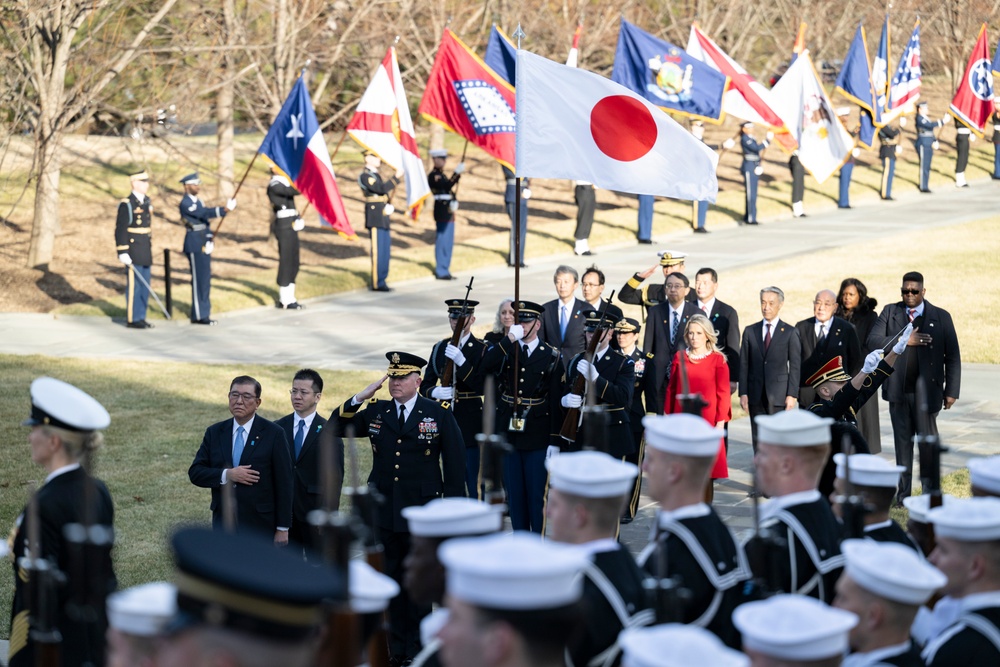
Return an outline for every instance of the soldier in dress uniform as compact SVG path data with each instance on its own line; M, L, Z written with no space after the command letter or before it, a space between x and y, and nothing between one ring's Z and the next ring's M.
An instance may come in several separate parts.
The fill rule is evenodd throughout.
M975 141L976 137L972 133L969 127L963 124L956 127L956 150L955 183L956 187L961 188L968 187L965 171L968 164L970 149L970 144Z
M845 570L836 586L837 593L832 606L855 614L862 620L850 631L849 640L851 652L842 664L846 667L872 667L876 666L923 667L919 650L910 637L910 630L918 611L946 582L946 577L911 549L894 543L880 543L867 540L846 540L842 545L845 558Z
M373 466L367 482L386 499L376 512L375 523L385 550L385 573L403 585L403 563L410 549L410 534L402 510L407 507L425 504L438 496L465 496L465 449L462 434L452 413L437 402L418 395L421 368L426 364L425 360L410 353L393 351L385 354L389 362L387 374L350 398L332 413L329 421L337 425L335 435L344 436L349 426L359 435L367 434L372 446ZM430 606L415 604L404 591L389 606L389 641L390 657L399 664L413 658L420 650L419 623L430 611ZM388 379L390 400L372 398Z
M648 309L667 300L665 282L668 275L677 272L684 273L685 267L686 253L670 250L657 252L659 259L658 263L643 271L635 273L619 291L618 300L623 303L643 306ZM665 283L643 285L644 281L655 273L658 268L662 270Z
M637 194L638 209L637 232L637 241L639 244L648 245L652 244L651 236L653 228L653 220L655 199L654 195Z
M791 195L793 217L806 217L803 207L805 170L799 158L797 149L791 155L789 161L789 168L792 180Z
M512 267L518 262L521 267L525 267L524 260L528 219L528 200L531 196L529 179L521 178L520 225L520 255L515 260L515 231L517 227L516 190L516 179L515 172L506 166L502 165L503 172L506 184L504 201L508 216L511 222L510 235L510 247L508 257L508 265Z
M806 595L830 603L834 594L834 585L843 567L843 557L840 552L841 528L827 501L816 488L830 450L830 426L832 419L818 417L805 410L790 410L771 415L756 416L758 431L758 448L754 458L761 492L772 499L761 508L761 527L771 530L785 541L776 563L762 564L779 570L778 581L771 582L784 592ZM763 578L771 573L761 571L753 574Z
M817 600L802 596L783 594L761 601L750 602L739 607L734 614L734 623L742 634L743 652L749 656L753 667L840 667L844 656L849 647L849 633L859 622L858 616L851 612L828 606Z
M639 564L650 576L662 581L678 576L680 586L690 592L690 600L679 610L669 610L678 615L677 621L706 628L731 647L738 647L739 638L732 623L732 612L743 600L743 587L752 574L745 555L715 510L704 502L704 494L720 444L720 432L699 416L680 413L643 418L648 446L643 466L649 494L659 505L652 539L637 558Z
M727 647L714 635L706 630L695 626L675 624L664 624L651 627L628 629L622 632L618 640L623 652L622 667L690 667L694 665L710 665L714 667L750 667L750 659L742 653Z
M1000 497L1000 455L986 457L977 457L969 459L967 464L969 468L972 496L987 496Z
M761 154L768 146L773 137L773 133L768 130L765 141L757 142L752 134L754 127L752 122L744 122L742 126L740 142L743 158L741 170L744 179L745 191L745 213L743 223L751 225L758 225L757 218L756 201L759 176L764 172L761 161Z
M126 290L126 324L128 328L144 329L153 327L146 319L149 291L147 287L151 278L152 253L151 246L151 223L152 205L147 195L149 184L149 177L146 171L130 174L131 192L128 197L122 200L117 211L115 238L119 261L126 266L127 279ZM136 273L145 279L145 284L136 278Z
M705 226L708 207L708 203L706 200L692 201L692 225L694 233L709 233ZM694 120L691 124L691 133L695 138L704 143L704 125L702 121Z
M951 115L946 115L938 121L932 121L928 114L929 106L927 102L920 102L917 106L917 112L915 123L917 134L915 145L918 154L920 171L919 180L919 191L925 193L930 193L929 182L933 152L940 147L934 133L936 129L951 122Z
M628 409L629 421L632 438L633 449L631 454L626 455L625 460L641 468L643 460L645 445L644 431L642 421L647 412L647 405L650 412L655 412L656 387L652 361L654 354L645 352L637 347L641 327L638 321L632 318L624 318L615 325L616 340L621 353L633 361L634 377L632 401ZM641 487L641 476L637 476L630 498L622 517L622 523L630 523L634 518L637 510Z
M545 509L551 540L577 546L590 559L583 572L584 584L582 600L585 611L585 624L567 647L568 667L607 667L620 664L620 648L617 643L618 634L624 629L649 625L656 620L643 584L644 575L627 549L616 540L619 517L639 471L635 465L617 460L602 452L583 451L559 454L546 461L550 477L549 494Z
M891 194L897 156L902 150L902 146L898 143L901 130L887 124L879 128L878 135L880 145L879 154L882 165L882 173L880 189L880 195L883 200L893 201ZM904 116L899 119L900 127L905 127L906 118Z
M171 583L160 581L140 585L108 595L107 610L108 621L106 667L154 667L157 642L167 634L168 624L176 612L177 588Z
M846 463L844 453L838 453L833 456L836 463L836 478L830 500L835 514L843 521L844 515L843 507L848 491L862 500L864 504L862 535L847 535L852 538L865 538L878 542L891 542L903 545L918 554L920 549L914 540L890 517L889 512L903 467L892 464L877 456L869 454L851 454ZM845 483L849 474L850 484Z
M427 176L430 190L434 197L434 218L436 226L435 247L435 277L440 280L450 280L454 279L450 272L450 266L454 242L455 224L455 213L460 205L454 195L454 189L465 169L465 163L461 162L457 165L451 178L445 175L444 168L448 154L446 149L431 149L430 154L433 161L433 168Z
M462 434L465 446L465 476L468 495L473 498L479 498L479 484L480 452L476 438L482 427L484 377L479 371L486 345L471 333L471 328L475 322L475 311L478 301L461 299L449 299L444 302L448 308L449 323L453 332L463 313L468 317L457 346L451 344L451 337L442 340L434 345L420 387L420 395L439 401L454 413ZM448 362L453 363L453 385L441 386L440 381Z
M373 291L387 292L391 290L386 283L389 269L391 245L390 224L390 216L395 209L388 201L403 175L403 171L399 170L387 181L383 180L378 171L381 164L381 157L370 151L364 151L365 168L357 179L365 201L365 226L370 232L371 279L369 289Z
M209 221L218 217L223 217L235 208L237 203L235 198L230 198L225 206L213 207L206 207L199 196L201 181L197 172L183 177L179 182L184 185L185 194L179 205L181 218L187 230L184 241L183 252L188 257L192 276L192 301L191 320L192 324L214 325L218 322L210 318L211 256L214 249L213 235Z
M294 198L300 194L292 185L288 177L276 165L270 168L272 176L267 188L267 193L274 215L272 231L278 243L279 259L277 282L279 289L279 300L276 306L281 309L299 309L304 307L297 302L295 295L295 282L300 266L300 250L298 233L304 229L305 224L296 208Z
M994 180L1000 179L1000 109L997 108L999 103L994 100L994 111L990 118L993 126L992 142L994 146L994 167L991 178Z

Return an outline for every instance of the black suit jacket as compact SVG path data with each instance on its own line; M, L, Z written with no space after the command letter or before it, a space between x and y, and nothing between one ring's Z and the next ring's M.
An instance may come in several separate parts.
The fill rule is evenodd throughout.
M647 411L654 411L658 414L663 414L671 363L677 351L686 348L683 334L685 325L691 316L704 313L694 304L685 300L682 309L674 346L670 344L670 309L668 301L661 303L649 309L644 336L643 350L653 354L652 364L655 376L657 402L655 406L646 406Z
M272 536L278 527L290 528L292 524L293 480L291 457L283 429L257 413L250 431L247 435L244 450L237 465L249 465L261 475L254 485L235 484L234 488L237 531L242 532L256 532ZM223 520L223 511L221 499L221 479L223 470L233 468L232 454L234 418L230 418L208 427L200 447L188 472L191 482L197 486L211 489L211 506L214 527L221 528Z
M307 516L309 512L322 506L322 493L323 475L321 469L320 434L327 425L327 420L316 413L309 429L306 433L300 454L296 459L294 449L294 412L281 418L275 422L284 432L292 465L294 486L293 503L293 520L297 523L307 523ZM333 471L343 488L345 466L343 440L336 436L333 440L335 470ZM340 494L337 494L332 510L339 509Z
M783 406L787 396L798 397L801 368L801 347L796 329L790 324L779 319L772 333L770 345L765 355L763 339L764 331L763 320L746 327L743 332L740 355L739 395L747 395L749 404L760 405L765 394L769 405L775 407Z
M740 343L739 317L735 309L730 305L716 299L708 316L715 327L718 334L718 345L726 357L729 370L731 382L738 382L739 373ZM697 297L695 297L694 305L697 305ZM692 295L695 290L691 290Z
M951 316L948 312L924 300L924 315L915 322L915 328L932 336L932 343L925 346L907 347L894 366L898 369L883 385L882 393L883 399L893 402L904 401L906 392L905 381L908 355L916 353L919 373L926 379L928 407L931 413L940 411L944 396L959 398L961 375L960 349ZM902 302L886 305L873 327L867 342L869 349L884 347L908 322L906 308Z
M581 352L586 348L585 329L586 312L593 309L586 301L576 298L570 309L565 337L560 335L559 316L562 303L558 298L544 304L541 318L542 326L538 336L541 341L559 350L564 365L570 361L573 356Z
M816 318L812 317L798 322L795 326L798 333L801 347L800 400L803 406L809 406L815 399L815 391L806 384L806 380L825 363L837 356L841 357L843 367L847 373L853 377L862 367L864 358L857 332L853 325L841 317L834 316L831 319L827 336L820 345L815 330Z

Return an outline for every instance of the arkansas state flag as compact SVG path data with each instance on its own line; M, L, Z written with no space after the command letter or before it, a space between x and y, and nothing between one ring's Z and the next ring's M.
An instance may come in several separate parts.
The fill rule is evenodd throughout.
M431 194L417 144L394 47L390 46L347 127L348 134L361 145L377 154L385 163L395 169L403 169L405 176L408 208L413 218L418 216L423 201Z
M920 94L921 82L922 81L920 51L920 22L918 18L910 39L901 57L897 68L890 84L888 110L899 110L905 107L910 110ZM882 120L888 123L891 117Z
M517 144L517 176L528 177L581 180L609 190L656 195L681 199L715 201L718 190L716 171L718 156L661 110L624 87L597 74L563 65L520 49L518 53L516 86L518 111Z
M950 106L951 114L980 136L993 111L993 76L985 24L984 22L970 57L964 74Z
M328 149L319 126L304 79L300 76L258 150L288 175L295 186L317 211L325 223L347 237L354 237L355 233L349 222L337 184Z
M424 118L441 125L478 146L510 169L515 169L515 89L491 69L455 35L446 27L418 110Z
M686 50L689 55L709 65L730 79L729 87L723 99L723 111L744 120L769 126L775 135L775 140L789 152L795 150L797 144L779 115L774 111L770 91L758 82L696 26L692 25Z

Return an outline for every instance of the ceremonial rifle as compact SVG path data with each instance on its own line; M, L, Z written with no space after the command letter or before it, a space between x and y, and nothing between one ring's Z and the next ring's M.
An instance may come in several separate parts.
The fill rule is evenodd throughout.
M582 417L581 408L568 408L560 432L560 437L569 442L575 442ZM604 334L604 325L607 315L607 306L601 312L601 318L584 354L584 358L593 365L593 358ZM588 378L578 371L570 393L585 397L588 385ZM614 296L614 289L607 300L609 305Z
M24 556L17 559L19 567L27 577L28 616L29 634L33 644L36 667L57 667L61 664L61 650L62 636L57 626L59 610L58 587L65 584L66 578L53 561L43 556L39 510L36 490L32 483L26 515L24 519L27 538L24 542Z
M683 586L683 578L679 575L667 576L668 570L668 558L665 540L657 526L655 541L655 551L653 555L656 559L655 575L645 577L642 583L651 606L655 614L656 624L677 623L684 623L686 608L693 596L691 590Z
M942 506L943 500L941 485L941 453L949 450L941 444L931 425L926 383L924 376L917 376L915 391L917 419L917 433L915 438L918 448L922 493L929 496L929 509ZM929 553L934 549L935 541L932 522L927 522Z
M493 376L487 376L484 386L484 396L482 432L476 436L480 451L479 487L483 494L482 500L491 505L504 505L506 497L502 481L503 459L512 449L502 436L495 433L495 381Z
M850 476L850 459L852 447L850 436L845 433L842 439L842 452L844 459L843 493L837 496L834 501L840 504L845 539L862 539L864 535L864 516L872 510L863 497L855 493L854 486Z
M474 276L472 276L468 285L466 294L463 303L462 311L460 316L456 321L450 344L457 347L461 340L462 335L468 323L469 318L468 307L468 298L472 288ZM447 358L441 376L441 387L451 386L454 390L454 394L449 406L453 411L454 406L458 399L457 390L457 382L454 377L454 361Z

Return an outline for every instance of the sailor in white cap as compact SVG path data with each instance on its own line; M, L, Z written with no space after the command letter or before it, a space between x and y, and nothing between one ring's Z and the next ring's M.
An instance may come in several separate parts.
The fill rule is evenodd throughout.
M985 496L1000 497L1000 455L988 457L978 457L969 459L968 465L973 496Z
M28 631L40 623L52 626L62 635L61 650L64 656L72 656L72 664L103 664L106 623L106 595L117 587L111 557L114 511L112 498L103 482L90 476L85 467L91 454L104 442L100 431L111 425L109 413L96 399L73 385L50 377L39 377L30 386L31 414L22 424L31 427L28 437L32 461L45 470L46 476L34 499L37 513L27 506L16 520L13 543L14 591L9 649L9 665L35 665L36 638ZM32 607L36 600L30 582L37 573L31 566L39 559L47 559L67 578L63 585L55 586L55 599L44 618L45 610ZM70 542L63 529L72 524L88 526L87 537ZM28 536L37 529L40 544L28 544ZM77 593L82 590L89 591L88 599L81 602Z
M833 587L842 569L843 558L840 552L841 528L828 503L816 488L830 450L830 426L832 419L819 417L805 410L790 410L771 415L760 415L755 418L758 430L758 448L754 460L761 492L772 499L761 509L761 527L773 530L785 541L784 554L774 566L781 572L779 580L770 582L771 586L788 593L801 593L830 603L834 593ZM768 571L754 571L758 577L768 577L773 570L771 563L751 564L755 567L767 567Z
M360 617L360 633L358 646L360 647L363 659L368 659L367 648L375 632L384 625L384 613L392 599L400 593L400 586L390 577L379 572L363 560L355 558L349 561L348 585L350 610ZM368 662L364 661L362 667L367 666Z
M436 226L435 247L435 277L440 280L453 280L454 278L450 273L450 265L454 243L455 213L459 207L459 203L455 197L454 191L465 168L465 162L458 163L451 177L445 176L444 167L448 154L445 148L429 150L433 163L433 168L428 175L428 183L434 198L434 218Z
M627 629L620 635L618 640L623 652L622 667L690 667L697 665L716 667L749 667L751 661L745 654L727 647L713 634L696 626L676 624L665 624L644 628Z
M616 639L623 628L647 626L655 620L643 583L644 575L629 552L616 539L620 517L638 472L638 467L601 452L581 451L554 456L546 462L549 474L549 493L545 511L551 539L558 542L577 545L590 561L584 570L583 604L587 610L583 630L576 635L567 648L568 666L616 665L620 651Z
M739 607L734 614L734 623L742 634L743 650L751 659L751 667L839 667L849 646L849 632L860 620L854 613L831 607L815 599L799 595L781 594L762 601L749 602Z
M441 547L439 555L446 569L447 604L450 613L448 622L440 632L442 664L446 667L563 667L565 645L583 621L579 603L583 587L581 573L587 563L587 557L578 549L541 540L536 534L516 532L512 534L450 540Z
M923 665L918 647L911 641L910 630L919 608L926 603L946 582L946 576L925 561L911 548L897 543L850 539L841 544L845 559L845 571L837 583L834 606L856 614L860 621L851 631L849 637L851 653L844 662L844 666L861 667L888 664L904 667L919 667Z
M895 542L919 552L919 546L888 514L897 489L900 475L904 467L893 464L875 455L867 454L852 454L846 461L843 453L836 453L833 458L836 465L836 475L833 492L829 498L835 514L843 521L844 515L843 505L851 495L861 499L864 505L863 520L863 537L880 542ZM853 538L862 535L848 535Z
M720 433L701 417L682 413L662 416L648 416L643 419L647 444L643 470L646 476L648 494L660 504L653 539L638 557L639 566L662 583L656 590L663 591L662 584L675 576L691 595L678 616L680 621L707 628L729 646L737 648L740 641L731 620L732 610L743 600L742 589L751 574L745 555L713 508L704 503L704 491L719 448ZM659 600L656 611L661 622L666 611Z
M107 599L108 622L106 667L151 667L155 664L156 640L165 635L169 623L176 611L176 587L171 583L160 581L143 584L113 593Z
M921 495L919 496L909 496L903 499L904 506L908 511L908 518L906 528L906 532L918 546L921 552L927 558L934 549L934 536L927 517L930 508L930 495ZM941 501L942 506L956 498L949 494L942 494Z
M942 592L960 601L958 617L955 623L929 642L921 655L929 667L988 665L1000 665L1000 498L972 498L953 501L944 506L930 510L928 517L934 528L937 544L929 560L947 576L947 582Z

